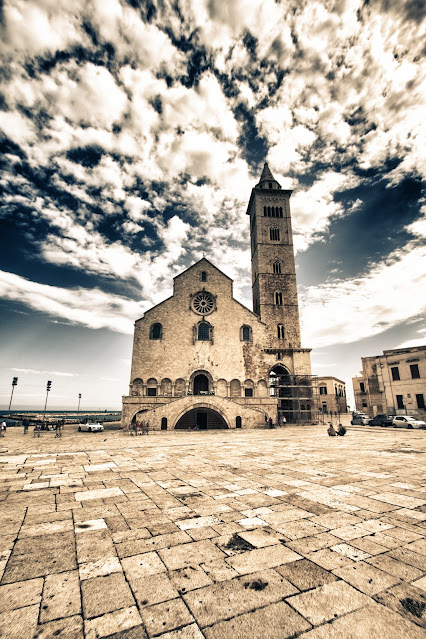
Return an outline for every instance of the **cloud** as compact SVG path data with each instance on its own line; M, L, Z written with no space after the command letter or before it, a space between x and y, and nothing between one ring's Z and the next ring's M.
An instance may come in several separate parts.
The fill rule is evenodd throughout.
M18 372L26 373L31 374L40 374L53 376L64 377L76 377L79 375L74 373L62 372L46 370L31 369L21 368L11 368L10 370Z
M422 314L426 309L425 298L418 293L426 287L426 247L413 242L402 250L397 250L382 263L371 267L370 271L366 276L343 280L330 281L318 286L305 289L300 296L304 344L316 348L336 344L350 343L377 334Z
M104 328L123 333L132 333L134 321L139 318L150 305L145 303L140 303L115 295L110 295L98 289L66 289L32 282L17 275L0 271L0 293L1 297L21 303L33 309L53 317L64 318L77 325L82 325L92 329Z

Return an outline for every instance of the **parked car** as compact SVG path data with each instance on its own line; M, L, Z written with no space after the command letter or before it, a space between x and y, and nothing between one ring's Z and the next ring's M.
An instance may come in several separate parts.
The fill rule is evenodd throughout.
M414 428L419 429L426 429L426 422L418 419L411 416L405 415L399 415L394 417L393 422L393 426L398 427L412 429Z
M360 413L354 415L351 421L352 426L353 425L368 425L371 419L369 415L368 415Z
M393 420L395 416L395 414L379 414L374 417L374 418L370 420L369 425L374 426L379 426L383 427L392 426L393 424Z
M90 432L99 432L104 430L104 426L101 424L97 422L88 422L86 423L80 423L78 427L79 432L83 431Z

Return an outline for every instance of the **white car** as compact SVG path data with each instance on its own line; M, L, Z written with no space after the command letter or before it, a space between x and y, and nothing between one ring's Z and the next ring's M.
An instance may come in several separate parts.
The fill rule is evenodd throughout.
M419 429L426 429L426 422L407 415L399 415L393 418L393 427L398 427L412 429L414 428Z
M95 422L88 422L86 423L80 423L78 427L79 432L83 431L90 432L99 432L104 430L104 426L102 424Z

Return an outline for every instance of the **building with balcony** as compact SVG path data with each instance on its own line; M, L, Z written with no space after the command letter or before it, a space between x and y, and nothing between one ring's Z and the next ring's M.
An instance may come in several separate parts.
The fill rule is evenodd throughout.
M352 378L356 409L372 416L383 413L394 414L409 414L424 419L426 415L425 405L426 389L426 346L418 346L389 350L385 350L382 355L362 358L362 370L359 376Z
M346 387L344 381L332 376L318 376L317 380L318 390L319 411L324 415L347 413Z

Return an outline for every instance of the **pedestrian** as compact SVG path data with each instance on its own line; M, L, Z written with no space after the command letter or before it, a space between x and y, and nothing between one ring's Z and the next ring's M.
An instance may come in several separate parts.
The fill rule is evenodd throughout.
M340 423L339 423L337 431L337 435L340 436L344 436L346 433L346 428Z
M272 417L269 417L268 422L270 430L271 429L273 428L273 422Z
M149 433L149 420L147 420L145 424L145 432L147 436Z
M283 414L281 421L282 425L282 427L285 427L286 426L286 422L287 422L286 418Z
M55 428L56 432L55 437L57 438L61 438L62 436L62 425L61 421L58 421L56 424Z
M6 423L7 422L3 421L0 427L0 436L3 437L5 436L6 428Z
M337 436L337 433L333 426L331 422L330 421L327 431L329 436Z
M27 419L24 419L23 422L24 431L24 435L26 435L28 432L29 427L29 423Z
M36 424L33 431L33 437L40 437L41 435L41 428L40 424Z

